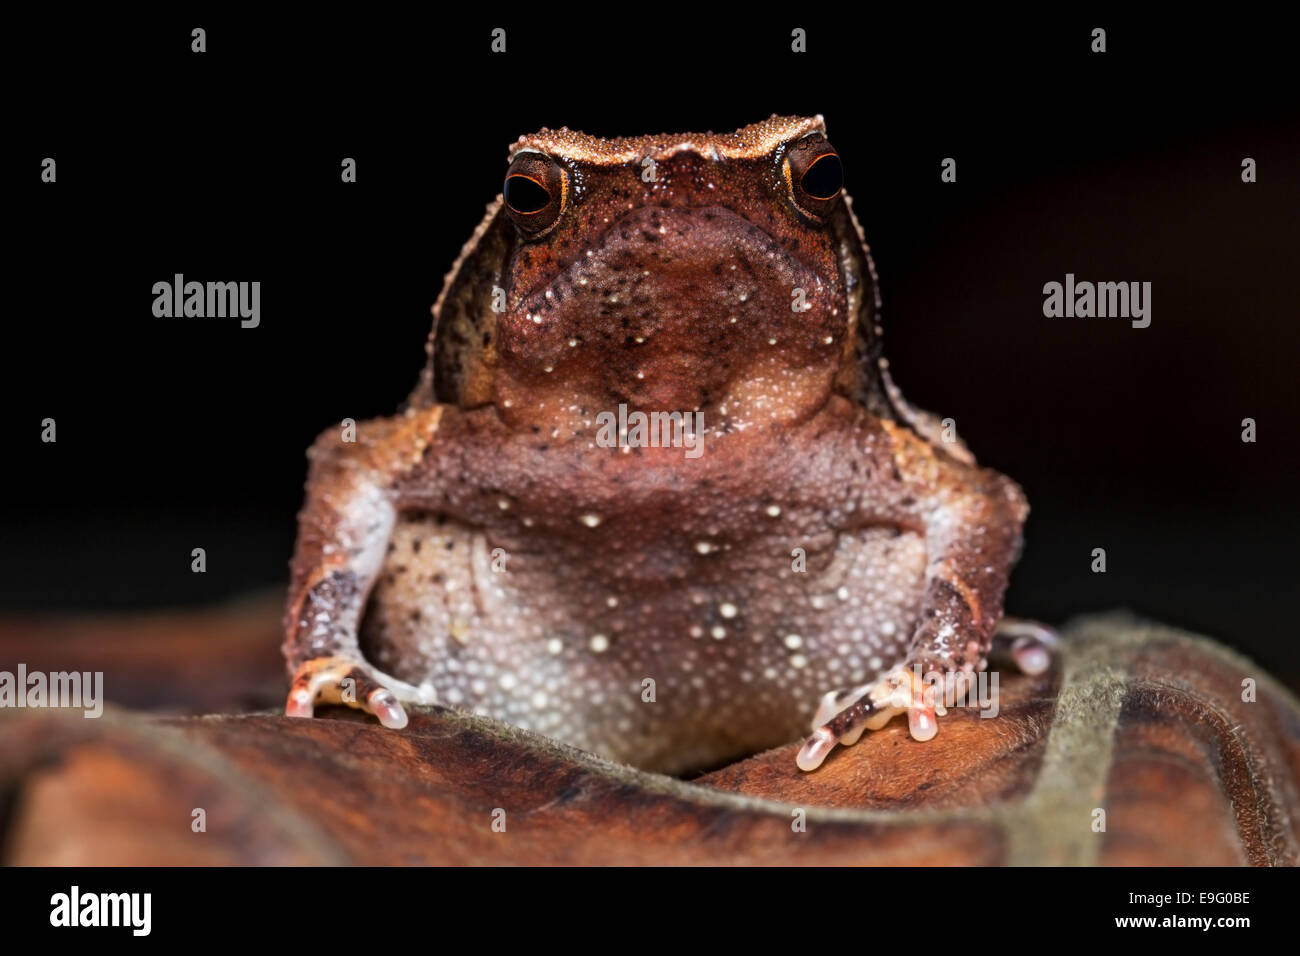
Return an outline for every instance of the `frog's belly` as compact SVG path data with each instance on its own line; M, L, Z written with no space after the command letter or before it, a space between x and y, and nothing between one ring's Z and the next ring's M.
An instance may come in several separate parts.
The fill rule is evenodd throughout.
M914 534L879 528L827 536L824 550L808 552L805 572L792 571L791 542L774 537L750 541L722 562L701 561L694 572L670 581L612 577L598 557L493 553L483 532L424 518L400 522L362 625L362 645L368 659L388 674L435 690L440 703L490 715L638 767L674 773L706 767L790 741L804 734L823 693L864 683L903 659L920 604L926 562L923 540Z

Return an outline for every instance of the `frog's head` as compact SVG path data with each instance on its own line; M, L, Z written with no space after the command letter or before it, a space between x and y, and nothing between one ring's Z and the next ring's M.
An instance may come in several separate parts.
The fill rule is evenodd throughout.
M492 402L518 416L524 407L578 405L594 412L624 402L631 407L675 411L725 407L728 418L800 416L824 402L831 390L856 381L855 351L866 349L874 292L869 261L843 191L841 159L827 138L822 118L775 117L732 133L663 135L605 140L563 129L522 136L512 147L502 193L440 300L441 319L467 327L435 335L439 397L465 404ZM459 273L495 287L497 298L466 307L454 288Z

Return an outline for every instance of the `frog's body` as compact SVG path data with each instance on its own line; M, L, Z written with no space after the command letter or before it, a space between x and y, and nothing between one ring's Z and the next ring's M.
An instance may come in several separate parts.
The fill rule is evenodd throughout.
M505 190L454 267L436 307L430 361L404 415L361 425L355 444L330 429L315 444L286 623L286 652L296 679L287 712L309 715L315 700L354 702L394 727L406 721L399 700L423 700L476 709L639 766L679 773L784 742L815 720L800 766L815 767L832 747L906 710L919 740L934 735L935 701L921 693L909 668L967 673L984 665L1027 506L1015 483L975 465L963 446L941 441L933 418L904 404L879 357L874 275L820 119L775 118L727 136L691 135L604 141L564 131L524 137L516 144ZM677 413L697 427L666 448L634 428L641 412ZM634 427L622 437L607 423L621 414Z

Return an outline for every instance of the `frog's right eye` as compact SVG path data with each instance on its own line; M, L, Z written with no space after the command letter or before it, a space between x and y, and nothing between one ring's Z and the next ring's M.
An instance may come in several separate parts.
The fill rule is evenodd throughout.
M786 156L783 172L791 202L805 216L817 223L823 223L843 190L843 170L839 155L821 133L812 133L791 147Z
M506 211L519 230L528 237L535 238L545 234L557 223L567 201L568 181L564 169L553 160L539 153L524 152L515 156L509 167L503 187L503 195Z

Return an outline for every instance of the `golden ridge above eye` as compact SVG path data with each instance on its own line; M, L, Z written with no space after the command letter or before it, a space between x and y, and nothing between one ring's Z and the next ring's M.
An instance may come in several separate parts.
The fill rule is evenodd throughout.
M521 153L513 159L507 172L502 191L506 212L519 230L528 237L536 237L544 234L558 222L567 200L568 187L566 173L560 165L550 158L539 153Z
M784 175L791 200L803 214L817 220L824 219L843 189L843 168L839 156L822 135L814 134L801 140L790 148L785 158Z

